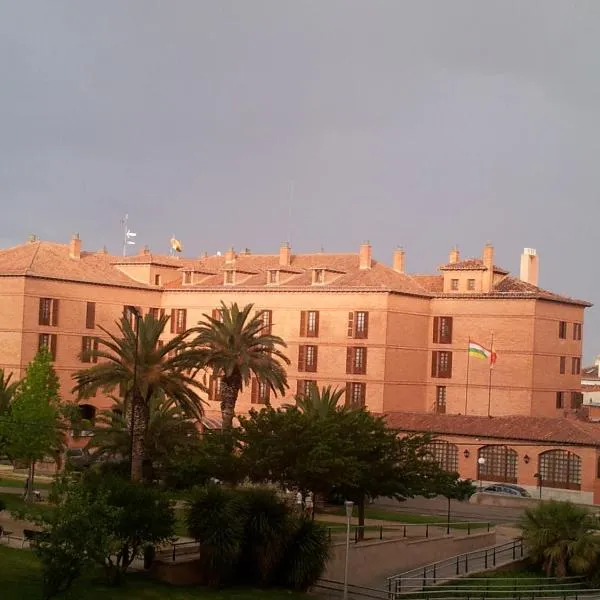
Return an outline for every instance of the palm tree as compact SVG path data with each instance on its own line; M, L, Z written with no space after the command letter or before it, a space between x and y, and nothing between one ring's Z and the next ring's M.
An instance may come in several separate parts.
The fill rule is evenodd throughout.
M303 413L321 417L325 417L339 410L346 410L347 408L338 404L340 399L344 394L346 390L337 388L333 389L332 386L324 386L319 389L315 384L309 388L308 394L300 395L296 395L296 407Z
M542 567L548 576L563 577L571 573L580 574L590 570L595 565L600 553L600 541L594 532L599 529L597 521L588 510L570 503L551 500L540 504L535 508L526 510L521 525L524 540L529 549L531 559L537 564Z
M117 323L118 335L101 328L108 338L98 338L98 347L87 353L90 359L102 361L90 368L78 371L73 376L76 381L73 391L84 397L92 396L98 388L108 392L121 385L131 399L130 417L133 421L131 464L131 479L138 482L142 477L150 401L158 393L163 393L189 418L200 420L203 414L202 400L197 391L207 391L202 383L193 378L197 372L199 356L193 345L188 342L189 330L174 337L161 346L160 338L170 317L164 315L157 319L151 314L137 320L139 332L125 315Z
M249 303L241 310L235 302L228 307L222 301L220 312L220 319L204 314L204 319L194 331L198 334L195 341L203 357L202 362L203 366L212 370L213 376L221 378L221 400L222 426L223 430L231 428L238 396L243 387L249 385L253 376L275 393L284 394L288 386L285 366L291 363L280 349L287 346L281 338L266 331L264 321L259 313L251 316L253 305Z

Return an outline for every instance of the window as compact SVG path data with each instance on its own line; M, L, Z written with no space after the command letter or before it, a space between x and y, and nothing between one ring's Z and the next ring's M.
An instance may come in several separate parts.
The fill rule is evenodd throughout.
M185 332L186 328L186 323L187 309L172 309L171 314L171 333L181 333Z
M164 316L165 312L165 309L162 309L157 307L153 307L149 309L148 313L156 320Z
M546 487L550 487L566 489L579 490L581 486L581 458L572 452L564 450L550 450L539 454L539 466L538 470L541 478L541 483Z
M434 317L433 326L433 343L448 344L452 343L453 317Z
M50 326L58 326L58 319L59 303L58 299L46 298L40 298L39 307L39 325Z
M225 271L224 278L224 283L228 285L230 285L234 284L234 271L232 270L227 270L229 271Z
M158 286L161 285L161 275L159 274L155 274L154 277L154 284Z
M82 339L81 357L81 361L85 363L91 363L89 362L97 363L98 357L91 353L98 350L98 340L96 337L84 336Z
M597 462L597 474L596 476L599 480L600 478L600 457L598 457Z
M570 393L571 410L572 409L576 409L580 408L583 402L583 396L581 392L574 391Z
M319 311L301 311L300 326L300 337L318 337L319 331Z
M470 279L467 280L467 287L468 291L474 291L475 289L475 279L470 278Z
M275 270L272 270L268 272L268 283L271 284L277 284L279 279L279 271Z
M346 385L346 406L355 406L360 407L365 405L366 395L366 384L361 382L348 382Z
M323 269L316 269L315 271L314 269L313 282L315 284L323 284L325 281L325 270Z
M80 404L79 407L80 415L81 419L87 421L90 426L94 426L96 416L96 412L97 412L95 407L89 404Z
M356 347L347 347L346 370L346 374L359 374L363 375L366 374L367 362L367 348L363 346Z
M123 310L123 314L124 318L128 320L133 330L136 331L137 329L137 323L138 319L141 315L141 312L139 308L134 306L126 305Z
M222 381L221 377L215 376L214 371L209 380L208 393L208 401L221 401L221 389Z
M315 345L299 345L298 366L298 372L317 372L318 354L318 347Z
M566 339L567 337L567 322L563 321L559 321L559 338L562 339Z
M556 408L559 409L563 409L565 404L565 392L559 391L557 392L556 393Z
M297 380L297 397L305 397L309 395L312 388L316 386L316 380Z
M581 368L581 358L579 357L572 357L571 362L571 370L573 375L577 375L580 374Z
M252 378L251 395L251 404L267 404L269 400L270 394L270 388L267 384L263 382L258 380L257 378Z
M436 386L436 395L435 412L439 414L446 414L446 390L447 390L446 386Z
M212 312L212 318L217 321L222 322L223 322L223 309L213 309Z
M270 335L272 331L272 310L263 310L261 311L257 311L257 315L261 319L263 323L263 327L260 334L266 335Z
M573 339L577 341L583 340L582 339L582 324L580 323L573 323Z
M95 314L96 304L93 302L86 302L86 329L95 329Z
M192 284L192 271L184 271L183 282L186 285L188 285Z
M348 337L358 339L368 339L368 329L369 313L365 311L356 311L354 312L350 312L348 316Z
M447 351L432 351L432 363L431 376L439 378L452 378L452 353Z
M459 279L451 279L451 290L454 291L458 291L459 289Z
M39 335L38 351L44 348L48 349L51 355L52 360L56 360L57 335L54 334L43 333Z
M559 366L559 370L560 374L565 374L566 372L566 357L562 356L561 358L560 356Z
M458 449L456 445L442 440L436 440L426 445L426 450L428 451L430 459L437 463L440 468L448 472L458 472Z
M517 483L517 460L518 456L516 451L505 446L501 445L488 445L479 449L478 458L486 459L483 464L478 464L478 479L482 480L512 483Z

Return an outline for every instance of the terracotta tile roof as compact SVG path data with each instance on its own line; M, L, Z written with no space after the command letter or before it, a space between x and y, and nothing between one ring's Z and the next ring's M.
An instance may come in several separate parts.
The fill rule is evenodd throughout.
M538 287L511 276L507 276L497 283L494 288L494 292L503 294L509 297L530 297L547 300L580 305L590 307L591 303L581 300L557 294Z
M127 265L134 264L149 265L164 266L178 268L191 268L196 261L193 259L185 258L180 256L158 255L149 253L145 254L140 254L133 256L128 256L124 257L114 256L110 256L111 264L116 265Z
M582 388L582 392L599 392L600 390L600 384L584 384L580 387Z
M581 372L582 378L583 379L599 379L599 369L597 365L593 365L593 366L584 367Z
M410 275L413 280L425 290L429 292L436 293L443 293L443 275L434 275L414 274Z
M484 271L488 269L484 264L482 259L476 258L470 258L454 263L448 263L439 267L440 270L482 270ZM508 274L509 271L495 265L493 267L493 272L501 274Z
M451 435L484 438L581 445L600 447L600 424L565 418L522 416L487 417L423 413L396 413L384 414L388 427L405 432L429 432L440 435Z
M8 249L0 250L0 275L23 275L56 279L135 287L150 287L135 281L114 267L111 262L112 256L102 252L81 252L80 259L74 259L69 256L69 245L43 241L37 241Z

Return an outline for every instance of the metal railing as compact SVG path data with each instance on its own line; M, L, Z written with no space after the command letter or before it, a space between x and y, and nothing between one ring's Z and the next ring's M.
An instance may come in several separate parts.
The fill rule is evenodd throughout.
M519 538L506 543L483 549L461 554L395 575L387 578L388 591L398 593L405 591L414 591L420 587L422 591L428 586L435 585L454 578L474 572L479 572L496 566L500 563L504 563L518 560L524 558L526 553L522 538Z
M462 531L468 535L479 533L490 532L494 526L492 522L482 522L464 521L466 522L437 523L439 522L425 523L414 523L400 524L396 526L387 526L371 525L363 526L351 525L351 538L356 543L370 539L371 540L376 539L383 540L385 533L389 534L389 538L408 537L429 538L432 533L438 533L449 534L451 530L455 532ZM332 540L333 535L338 534L345 537L346 531L346 525L341 524L338 526L327 526L329 539Z

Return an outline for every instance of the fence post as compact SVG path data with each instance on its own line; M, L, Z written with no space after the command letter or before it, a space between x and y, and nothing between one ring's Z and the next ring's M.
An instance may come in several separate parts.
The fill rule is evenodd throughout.
M436 563L434 563L433 568L433 583L435 586L436 582Z
M403 537L406 537L407 532L406 525L404 525Z
M400 593L401 587L401 578L397 578L399 579L396 579L396 594Z
M380 526L380 540L384 539L383 538L383 526Z
M426 586L426 567L424 567L423 572L422 586L422 590L420 591L424 591Z
M176 546L174 542L173 544L172 561L175 562L176 552Z
M468 521L467 528L468 535L470 535L471 531L470 527L471 527L470 521L469 523Z
M512 548L512 552L513 560L517 559L516 558L516 542L513 542Z
M468 567L468 554L465 554L465 571L467 574L469 570Z
M489 534L490 528L490 522L487 522L487 531Z
M488 555L487 550L485 550L484 563L485 570L486 569L488 569Z
M520 550L520 557L522 558L524 553L523 542L522 538L519 542Z
M493 551L493 566L496 566L496 549L494 546Z
M456 575L459 575L460 573L459 561L459 557L457 554L456 561Z
M430 537L429 536L429 524L426 524L426 538Z

